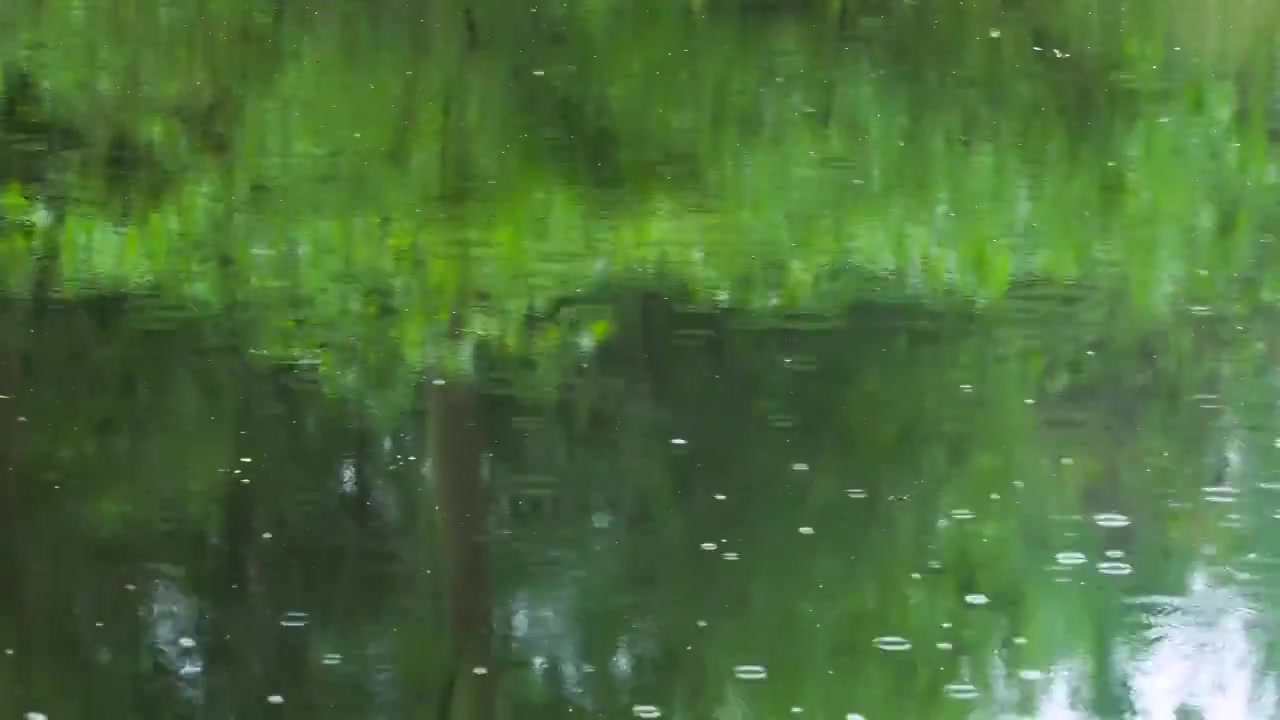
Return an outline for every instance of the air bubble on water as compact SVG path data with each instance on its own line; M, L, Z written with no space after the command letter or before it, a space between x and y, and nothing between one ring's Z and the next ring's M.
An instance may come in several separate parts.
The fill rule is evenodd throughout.
M911 642L901 636L881 636L873 639L873 645L879 649L891 652L898 652L908 650L912 647Z
M767 669L761 665L748 665L737 665L733 669L734 676L739 679L748 680L762 680L767 678Z
M803 535L813 535L815 532L814 528L807 526L803 526L798 528L798 532Z
M953 519L960 520L972 519L976 517L976 513L970 509L964 508L958 508L951 511L950 515Z
M476 666L472 668L472 674L479 676L487 675L489 671L487 667L483 666Z
M807 463L801 462L796 462L791 465L791 469L794 471L807 471L811 468Z
M688 444L687 440L683 438L673 438L669 441L672 446L684 446Z
M184 636L179 638L177 642L180 647L189 649L195 647L197 643L193 638Z
M727 495L719 493L713 495L714 500L725 500L727 499Z
M344 657L338 653L327 653L322 656L321 661L322 665L332 666L342 664Z
M702 550L706 550L708 551L717 549L718 545L714 542L705 542L700 545Z
M965 603L970 605L979 606L988 604L990 601L989 597L982 593L972 593L965 595L964 599Z
M632 712L635 717L646 719L658 718L662 715L661 711L657 706L651 705L636 705L632 707Z
M285 700L283 696L279 694L272 694L267 696L266 700L269 704L278 705L284 704Z
M865 489L857 488L851 488L846 490L846 495L851 498L857 499L867 498L867 492Z
M1082 564L1088 561L1083 553L1075 551L1064 551L1056 554L1055 558L1058 564L1066 566L1073 566Z
M239 462L244 463L250 463L253 461L252 458L248 457L241 457L240 459L239 457Z
M735 561L740 559L739 553L735 552L724 552L721 557L725 560L730 560Z

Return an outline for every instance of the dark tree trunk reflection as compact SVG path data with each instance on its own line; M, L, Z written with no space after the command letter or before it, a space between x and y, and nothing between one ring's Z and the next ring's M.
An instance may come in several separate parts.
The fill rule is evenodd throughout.
M441 700L441 720L488 720L496 715L491 647L491 584L488 550L485 538L489 502L481 475L481 438L474 386L463 381L429 386L429 435L445 557L448 652L446 668L445 696Z

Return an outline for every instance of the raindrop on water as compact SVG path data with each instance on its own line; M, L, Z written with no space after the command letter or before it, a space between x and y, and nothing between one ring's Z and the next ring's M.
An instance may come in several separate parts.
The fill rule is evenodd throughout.
M1236 488L1221 486L1213 486L1203 488L1204 498L1207 502L1222 503L1234 503L1239 492Z
M943 692L949 698L961 700L971 700L979 697L979 692L977 688L971 684L967 683L951 683L943 687Z
M307 613L299 611L288 611L279 623L283 627L305 627L309 622L309 617Z
M898 652L908 650L912 647L911 643L905 638L898 636L883 636L873 639L873 645L882 650L892 652Z
M1127 516L1119 513L1099 513L1092 516L1096 525L1106 528L1118 528L1128 526L1131 521Z
M1133 569L1131 565L1127 563L1119 561L1105 561L1097 564L1097 571L1102 574L1109 575L1127 575L1132 573Z

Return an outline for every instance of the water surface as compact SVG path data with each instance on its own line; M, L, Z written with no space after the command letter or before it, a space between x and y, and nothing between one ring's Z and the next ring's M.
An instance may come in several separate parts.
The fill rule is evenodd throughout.
M30 718L797 718L1262 719L1279 715L1280 471L1277 373L1277 12L1262 3L1134 0L1102 6L714 0L651 7L596 0L555 7L473 2L52 4L16 0L0 9L0 716Z

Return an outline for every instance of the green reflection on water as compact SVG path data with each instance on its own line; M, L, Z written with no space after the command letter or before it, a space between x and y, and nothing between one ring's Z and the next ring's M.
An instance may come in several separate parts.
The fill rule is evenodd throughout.
M0 319L0 715L135 717L561 717L568 710L601 717L1061 717L1170 717L1181 703L1211 718L1274 714L1274 439L1273 338L1277 10L1259 2L1066 4L691 1L652 9L615 1L517 9L499 2L250 5L222 0L103 6L16 1L0 10L0 288L9 298Z

